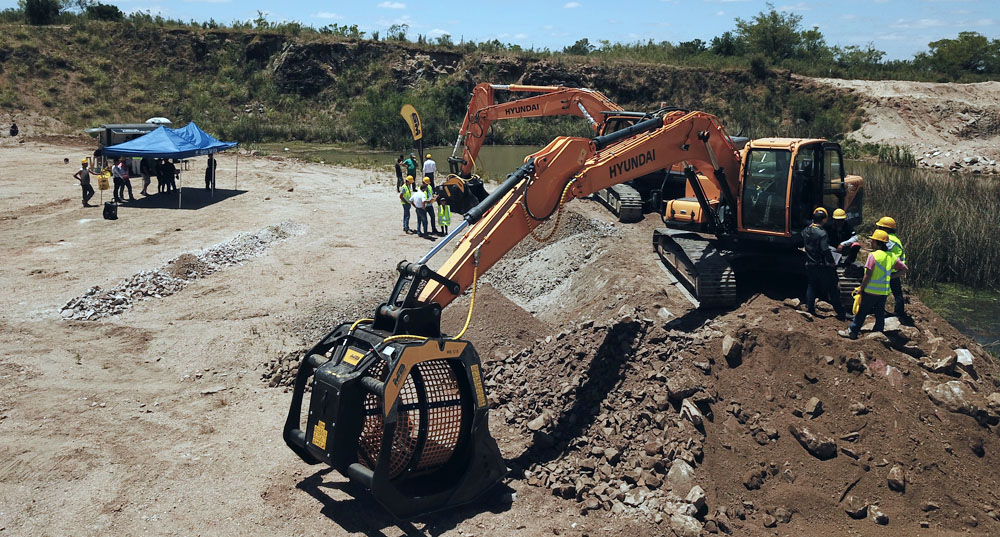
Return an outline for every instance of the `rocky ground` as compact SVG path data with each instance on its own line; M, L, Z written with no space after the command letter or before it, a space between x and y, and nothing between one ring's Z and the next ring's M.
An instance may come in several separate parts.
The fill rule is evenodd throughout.
M975 173L999 173L997 162L1000 157L1000 82L988 82L969 84L827 79L809 79L814 82L846 90L858 96L862 100L865 117L862 127L850 135L860 142L879 143L909 147L917 159L919 167Z
M914 299L915 326L888 325L886 333L845 341L829 310L814 318L800 310L801 282L746 295L744 304L729 312L698 312L661 267L648 242L657 219L619 225L595 202L574 201L553 240L541 245L528 239L484 277L467 337L484 357L491 429L511 470L504 482L473 505L411 522L396 522L334 472L304 464L280 441L291 377L303 352L335 324L367 315L388 293L396 261L419 257L432 243L401 232L391 173L339 168L242 155L238 191L215 200L190 187L183 194L195 209L177 210L172 202L123 205L117 221L104 221L98 208L81 209L71 164L87 147L30 141L0 149L0 187L6 202L0 216L0 322L6 336L0 344L0 528L3 534L306 535L678 535L988 535L1000 533L996 433L1000 412L996 363L978 347ZM444 329L454 334L465 320L468 296L445 310ZM219 164L220 187L236 170L235 155L223 155Z

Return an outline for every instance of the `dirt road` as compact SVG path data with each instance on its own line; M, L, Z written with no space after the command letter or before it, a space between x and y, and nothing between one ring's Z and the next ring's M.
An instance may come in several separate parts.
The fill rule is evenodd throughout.
M422 256L432 242L402 232L391 174L258 157L239 159L239 191L233 191L236 155L221 155L216 199L198 188L202 160L184 175L186 209L176 209L173 195L159 195L120 208L117 222L102 220L99 208L81 208L72 171L88 148L28 142L0 149L0 188L5 204L0 216L0 416L0 532L4 535L510 535L670 535L670 517L666 467L674 459L694 463L709 501L705 528L735 527L740 535L776 535L767 526L772 507L788 506L791 534L914 535L919 517L929 518L922 535L990 534L998 499L961 485L995 464L995 436L968 416L939 411L921 390L922 368L873 340L842 348L832 317L814 321L762 294L721 320L690 313L690 303L672 286L648 244L655 217L634 226L618 225L593 202L575 202L558 234L543 248L526 241L485 277L469 334L486 362L492 430L513 470L509 479L477 504L413 523L396 522L336 474L304 464L285 447L280 435L289 399L278 374L335 324L367 314L389 292L397 261ZM873 414L871 427L850 442L860 459L819 464L786 433L790 410L805 393L823 397L830 410L819 424L848 433L860 424L846 413L849 402L861 398ZM892 510L890 527L847 518L837 499L845 470L867 477L855 489ZM696 431L663 395L680 393L669 379L689 379L698 374L697 405L714 405L720 422ZM923 307L915 306L921 346L940 335L929 354L968 342ZM192 278L168 296L144 283L129 291L154 295L143 299L114 295L122 280L148 282L150 272L176 259L163 273ZM59 309L95 286L111 292L106 303L125 311L103 318L84 307L67 320ZM729 369L715 362L723 330L738 330L746 344L748 367ZM257 256L211 271L185 253L232 252L232 245L253 243ZM800 476L794 487L775 477L753 492L741 480L768 461L783 462ZM896 497L886 491L881 459L906 461L914 493ZM841 359L824 365L815 388L802 383L800 367L787 358L821 352ZM974 347L978 376L962 380L987 395L996 368ZM888 363L912 376L898 396L874 371ZM878 357L863 379L843 364L860 350ZM445 330L454 334L466 315L465 297L445 311ZM524 423L537 413L553 418L551 431L533 436ZM930 438L919 460L911 455L913 438ZM648 465L639 487L631 464ZM920 502L931 499L939 509L923 516ZM967 448L974 439L985 452L974 459ZM920 428L941 421L948 432ZM648 435L659 439L653 460ZM651 499L636 503L638 487ZM946 471L955 482L936 483ZM539 448L540 438L560 442Z

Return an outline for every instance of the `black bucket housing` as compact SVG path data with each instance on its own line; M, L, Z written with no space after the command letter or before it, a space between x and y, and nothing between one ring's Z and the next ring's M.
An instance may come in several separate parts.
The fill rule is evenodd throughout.
M299 367L283 436L288 446L309 464L325 463L366 488L391 515L405 519L470 502L501 479L507 471L495 441L489 434L487 419L488 406L478 354L468 341L434 338L423 340L404 338L384 342L389 333L343 324L310 350ZM312 391L306 416L302 416L302 402L308 384Z

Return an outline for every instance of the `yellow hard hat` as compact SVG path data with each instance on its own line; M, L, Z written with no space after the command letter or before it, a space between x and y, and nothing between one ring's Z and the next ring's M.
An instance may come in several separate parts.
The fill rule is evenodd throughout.
M821 213L825 215L829 215L828 214L827 210L823 207L816 207L818 208L814 209L813 214Z
M876 241L887 243L889 239L888 233L883 230L875 230L869 239Z
M877 221L877 226L892 229L896 229L896 223L893 218L888 216L884 216Z
M87 158L83 158L82 160L81 158L81 164L89 164L89 160Z
M431 154L429 153L427 153L425 158L428 159L432 158L431 157Z
M842 209L837 208L833 213L833 219L838 220L846 219L846 212Z
M429 177L425 176L423 179L423 183L428 184L430 184L431 181Z
M405 180L409 183L413 183L414 181L414 177L409 175L408 175Z

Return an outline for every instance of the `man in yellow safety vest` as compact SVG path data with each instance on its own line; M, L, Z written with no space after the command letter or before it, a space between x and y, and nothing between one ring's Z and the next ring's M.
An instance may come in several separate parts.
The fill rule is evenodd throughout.
M901 261L905 264L907 260L903 246L900 240L896 234L897 223L892 217L886 216L880 219L876 225L876 229L883 230L888 234L889 240L888 247L889 251L898 256ZM894 271L890 278L890 287L894 300L894 307L893 314L902 322L909 323L913 321L905 312L905 302L901 282L900 273Z
M414 180L414 176L410 175L405 178L405 183L400 190L399 195L403 210L403 227L404 233L410 233L409 224L412 191Z
M433 210L433 203L435 200L431 178L426 176L423 179L423 185L420 189L423 191L426 202L425 207L430 222L431 228L433 234L438 234L437 227L435 221L435 214Z
M880 331L884 330L885 314L885 304L890 291L890 276L895 271L903 273L909 269L901 259L895 254L889 251L889 235L881 229L876 229L870 238L874 249L869 255L865 264L865 274L861 283L860 290L862 297L858 311L848 329L839 331L838 334L846 338L857 339L860 331L868 315L874 313L875 319L874 331Z

